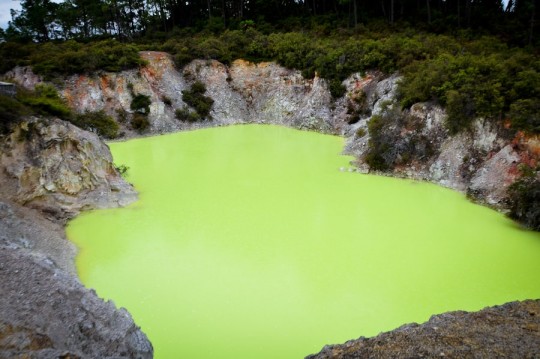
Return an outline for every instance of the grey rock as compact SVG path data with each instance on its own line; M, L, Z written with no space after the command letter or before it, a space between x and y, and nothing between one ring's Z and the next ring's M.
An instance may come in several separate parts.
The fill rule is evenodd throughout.
M5 358L21 357L42 358L56 358L69 354L71 358L153 358L153 349L147 338L134 323L127 311L118 311L115 307L104 302L91 291L87 290L73 277L59 270L43 264L36 258L11 249L0 249L0 264L10 270L0 270L1 303L0 308L0 357Z
M69 218L84 209L103 208L133 202L136 198L136 193L132 186L124 181L114 166L109 149L95 134L82 130L64 121L32 119L19 125L11 135L1 143L0 166L5 169L5 180L13 182L15 192L7 195L12 199L29 207L52 213L58 218Z
M540 300L530 300L522 302L513 302L498 306L486 308L480 311L468 313L463 311L451 312L433 316L426 323L419 325L415 323L405 325L392 331L380 334L372 338L361 338L337 345L325 345L318 354L307 356L306 359L345 359L368 358L433 358L437 357L464 358L540 358Z

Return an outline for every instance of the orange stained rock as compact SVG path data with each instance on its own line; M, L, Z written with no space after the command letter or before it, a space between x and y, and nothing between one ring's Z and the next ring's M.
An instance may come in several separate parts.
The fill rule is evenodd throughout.
M87 82L88 82L88 78L84 75L78 75L76 82L75 88L80 88L85 85L83 84Z
M65 89L63 92L63 96L69 107L72 108L74 107L74 102L73 95L69 89Z
M115 91L120 94L123 94L124 92L124 81L123 77L118 77L116 81L116 86L117 84Z
M162 77L162 73L157 71L157 69L153 67L148 66L141 69L140 70L141 74L148 79L155 79L159 77L160 78Z
M372 75L366 75L366 76L359 80L356 80L354 86L356 91L364 88L366 86L372 82L373 82L374 78Z
M100 77L100 88L103 90L105 90L109 88L110 79L109 78L107 75L104 75Z

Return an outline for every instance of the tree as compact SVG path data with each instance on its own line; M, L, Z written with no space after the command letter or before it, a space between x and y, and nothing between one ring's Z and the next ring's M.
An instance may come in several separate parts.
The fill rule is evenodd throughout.
M23 37L27 37L37 41L43 42L55 37L54 32L56 25L56 10L59 5L49 0L21 0L21 12L13 11L11 12L12 18L10 25L14 30L20 33Z

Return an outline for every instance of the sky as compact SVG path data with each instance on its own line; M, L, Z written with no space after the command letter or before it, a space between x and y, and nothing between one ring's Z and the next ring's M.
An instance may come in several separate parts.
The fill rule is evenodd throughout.
M19 9L20 7L20 2L17 0L18 1L10 0L0 0L0 27L5 28L3 29L7 28L7 24L11 19L10 10L11 8L15 9Z
M20 10L20 0L0 0L0 27L5 29L6 27L7 29L8 22L11 20L10 9ZM502 0L502 1L505 7L508 2L508 0ZM58 0L54 1L57 2L61 2Z

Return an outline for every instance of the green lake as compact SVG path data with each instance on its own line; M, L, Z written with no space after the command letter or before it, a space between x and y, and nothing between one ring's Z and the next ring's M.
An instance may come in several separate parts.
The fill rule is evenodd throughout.
M128 178L140 193L140 200L127 208L95 211L83 214L68 224L68 237L80 247L77 266L82 283L128 310L153 342L156 358L208 359L213 358L300 358L320 350L325 344L338 343L361 336L372 336L410 322L424 322L433 314L451 310L474 310L508 301L540 297L540 234L527 231L493 210L470 203L462 194L430 184L347 172L352 157L340 156L345 141L341 138L274 126L248 125L199 130L109 144L116 163L129 166Z

